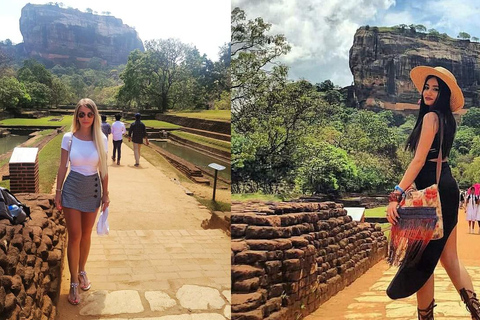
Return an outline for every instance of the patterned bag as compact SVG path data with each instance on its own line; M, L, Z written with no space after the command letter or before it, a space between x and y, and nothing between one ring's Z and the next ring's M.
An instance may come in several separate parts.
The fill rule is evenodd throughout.
M443 223L440 198L438 191L438 185L441 173L442 158L443 125L440 120L440 142L436 170L436 183L422 190L417 190L414 184L406 190L404 196L397 209L399 217L398 221L391 229L389 248L389 255L387 260L390 265L400 266L406 263L415 263L421 256L424 250L430 241L443 238Z

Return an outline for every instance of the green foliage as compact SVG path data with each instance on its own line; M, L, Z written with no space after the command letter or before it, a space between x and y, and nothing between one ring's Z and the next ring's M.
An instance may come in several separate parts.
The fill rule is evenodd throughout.
M214 101L214 109L217 110L230 110L230 92L228 91L223 91L221 94L219 99Z
M323 141L319 141L316 137L307 137L302 143L303 146L297 154L297 168L295 176L295 183L302 193L334 193L351 189L354 179L357 174L357 168L348 156L345 150L343 150Z
M480 108L474 107L468 109L467 113L462 116L461 121L461 125L464 126L470 127L475 129L476 134L480 134Z
M471 38L470 34L469 34L465 32L459 32L459 35L458 33L457 38L464 39L466 40Z
M458 130L457 131L455 139L453 143L453 147L461 154L468 154L473 144L474 137L476 136L475 129L470 127L464 126L459 126Z
M221 90L226 90L228 85L227 76L227 65L229 61L222 59L217 63L210 61L205 55L201 56L195 47L183 43L177 39L160 39L145 42L146 52L134 51L130 54L125 70L119 75L125 84L118 90L118 102L140 109L147 109L156 108L163 112L169 109L206 109L213 104L213 100L219 98ZM226 54L222 53L222 57Z
M0 77L0 108L11 112L15 112L20 102L25 103L30 101L31 99L25 88L25 86L21 83L14 77Z
M289 52L291 49L283 35L269 35L268 32L271 28L271 24L265 22L259 17L254 20L247 20L244 11L237 7L232 10L231 15L231 37L232 41L231 64L232 111L235 113L240 112L248 103L255 103L256 96L261 96L271 80L277 78L283 82L287 72L287 68L282 65L275 66L268 72L262 68L271 65L273 60Z

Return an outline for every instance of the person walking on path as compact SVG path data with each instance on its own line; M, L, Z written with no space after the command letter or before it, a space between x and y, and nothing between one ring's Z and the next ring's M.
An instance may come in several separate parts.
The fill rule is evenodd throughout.
M90 249L92 230L99 207L102 205L102 211L109 207L107 157L108 139L101 131L100 118L97 107L91 99L81 99L75 108L71 131L64 135L61 145L61 162L58 170L55 203L57 209L62 210L65 217L68 235L67 254L70 273L70 291L67 298L71 304L76 305L80 302L78 286L85 291L90 289L91 284L87 277L85 267ZM70 172L65 180L68 162L70 162Z
M121 117L121 115L116 113L115 117L116 121L112 124L111 129L113 144L113 150L112 159L114 162L117 161L117 165L120 165L121 155L121 147L123 139L123 135L126 133L126 129L124 123L120 121ZM116 157L116 154L118 150L118 157Z
M475 221L477 220L478 202L478 198L475 193L474 187L473 186L468 189L467 194L465 200L466 219L468 222L469 228L469 232L470 234L474 233Z
M105 115L101 115L101 121L102 119L101 128L102 132L104 133L108 140L108 136L111 132L111 126L106 121L106 117Z
M140 121L141 117L140 113L135 113L135 122L131 124L129 130L128 134L129 138L129 142L133 140L133 146L135 161L135 166L138 167L140 158L140 149L144 139L147 146L149 145L148 136L147 138L146 128L143 122Z
M387 289L387 295L392 299L406 298L416 292L418 313L418 319L434 319L433 309L435 305L434 294L434 271L439 259L447 272L449 277L465 303L473 319L480 320L480 304L476 296L470 276L458 257L457 252L457 229L459 198L459 191L457 183L453 177L447 161L453 143L456 127L455 119L452 113L462 108L464 104L463 94L453 74L443 67L418 66L411 70L410 75L415 86L421 94L421 101L419 114L414 128L407 141L406 147L414 153L414 157L401 180L389 197L390 202L387 208L387 219L392 224L396 224L399 218L397 207L405 190L414 182L419 190L434 184L436 180L436 161L441 150L442 154L441 174L438 186L443 217L444 235L441 239L430 241L418 261L409 263L403 263ZM443 131L443 137L439 136Z

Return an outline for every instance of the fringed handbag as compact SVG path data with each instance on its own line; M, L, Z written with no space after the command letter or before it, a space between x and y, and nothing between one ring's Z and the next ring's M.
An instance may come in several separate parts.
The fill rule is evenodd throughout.
M441 173L442 160L443 124L440 120L440 146L437 160L436 175L436 183L422 190L417 190L414 184L406 190L397 210L399 217L398 221L391 229L389 248L388 263L395 266L400 266L406 263L414 263L418 261L429 242L443 237L443 223L440 199L438 191L438 185Z

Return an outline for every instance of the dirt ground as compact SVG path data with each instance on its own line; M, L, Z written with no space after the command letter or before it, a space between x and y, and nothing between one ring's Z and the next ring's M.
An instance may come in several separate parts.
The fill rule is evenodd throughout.
M144 158L163 172L168 178L175 179L181 183L184 187L193 192L195 196L207 200L211 200L213 195L213 178L205 175L210 181L210 186L196 183L186 177L183 173L178 170L159 154L152 149L145 146L143 146L141 153ZM217 185L215 198L217 202L231 203L231 191L230 186L218 180ZM132 148L132 144L128 142L128 140L124 139L125 144Z

